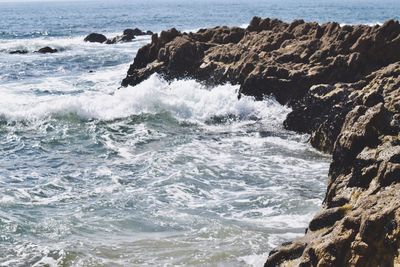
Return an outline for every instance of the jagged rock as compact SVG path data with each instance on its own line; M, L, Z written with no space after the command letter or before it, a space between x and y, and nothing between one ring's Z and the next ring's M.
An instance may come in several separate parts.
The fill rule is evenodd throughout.
M217 27L210 29L202 29L195 33L181 33L174 29L161 32L160 38L156 36L152 38L152 43L140 50L122 85L134 85L156 72L161 74L167 79L172 79L178 76L186 76L210 83L218 84L228 82L241 85L240 93L254 96L261 100L265 95L274 95L280 103L296 102L300 98L304 96L312 85L323 83L327 84L356 82L367 74L399 59L395 48L400 45L396 39L399 35L397 22L387 23L379 27L359 26L346 26L342 27L336 23L328 23L320 25L316 23L306 23L300 20L290 24L274 19L263 19L255 17L251 22L247 29L223 27ZM187 56L192 58L190 71L185 70L180 73L171 70L168 65L172 58L158 57L160 50L165 50L176 37L185 37L187 43L192 43L192 47L197 47L197 53L189 55L194 51L189 51ZM363 42L370 42L378 39L380 44L365 50Z
M59 51L57 49L53 49L53 48L46 46L48 47L44 47L40 49L37 51L35 52L44 54L49 53L55 53Z
M311 132L313 137L316 132L324 137L318 140L330 140L332 155L332 162L329 173L329 184L322 211L311 222L306 236L296 241L307 243L305 250L296 261L307 266L325 265L330 266L392 266L397 261L400 244L400 219L398 210L400 206L400 128L398 123L393 123L398 117L399 112L398 107L400 92L400 63L397 62L370 74L355 83L313 87L288 117L286 125L296 129L298 124L310 122L310 128L306 127L306 131ZM292 261L292 257L287 257L286 262ZM322 124L325 131L320 131ZM322 144L317 141L317 147Z
M89 34L87 37L85 37L84 41L87 42L104 43L107 41L107 37L102 34L94 33Z
M151 43L141 48L122 83L125 86L137 84L157 72L167 79L190 77L209 84L220 84L228 82L241 85L240 93L261 99L267 95L273 95L281 104L288 104L293 108L284 123L287 129L310 134L310 143L318 149L332 154L332 161L329 173L328 186L322 209L311 222L305 236L272 251L265 266L396 266L400 264L400 49L400 25L398 21L390 20L381 26L349 25L341 26L337 23L316 24L297 20L289 24L275 19L262 19L255 16L246 29L223 27L202 29L195 33L183 33L173 29L153 35Z

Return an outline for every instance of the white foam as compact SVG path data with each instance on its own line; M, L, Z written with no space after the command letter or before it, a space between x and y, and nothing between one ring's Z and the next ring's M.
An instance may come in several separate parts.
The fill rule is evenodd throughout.
M11 204L15 202L15 197L9 196L2 196L0 199L0 205L7 204Z
M359 25L364 25L373 27L374 26L381 26L384 24L381 22L370 22L368 23L340 23L341 28L342 27L348 25L352 26Z
M264 266L266 260L268 255L267 253L263 253L265 254L258 255L256 254L239 257L238 259L243 262L250 266L256 267L260 267Z
M215 116L233 116L243 119L248 119L254 117L282 122L289 109L281 106L276 101L269 99L262 101L255 101L250 97L244 97L240 100L237 99L238 86L226 85L218 86L210 90L192 80L182 80L168 83L156 75L151 76L148 80L135 87L123 88L110 95L110 88L116 88L115 79L116 72L112 70L101 75L107 74L111 76L106 79L99 74L88 75L87 79L95 81L97 90L83 92L77 95L49 95L39 96L26 91L31 85L22 86L15 90L16 85L6 85L0 87L0 115L12 120L35 120L54 115L73 113L85 119L94 119L109 120L147 113L153 114L167 112L179 119L199 121L203 122ZM44 82L43 87L50 91L54 81L61 82L56 88L62 88L63 79L56 80L51 78ZM73 86L67 83L64 87ZM36 89L42 85L35 85ZM106 88L99 88L99 86L106 86ZM118 69L118 73L123 72Z
M32 258L36 256L36 262L31 266L34 267L45 266L54 267L62 265L64 259L65 259L66 255L65 251L61 249L56 251L55 250L51 251L47 246L42 246L28 242L29 243L15 245L12 250L18 256L14 257L10 255L3 259L4 261L0 263L0 266L4 267L9 266L17 266L26 265ZM54 254L55 251L57 256L53 255L54 256L49 256L50 254Z

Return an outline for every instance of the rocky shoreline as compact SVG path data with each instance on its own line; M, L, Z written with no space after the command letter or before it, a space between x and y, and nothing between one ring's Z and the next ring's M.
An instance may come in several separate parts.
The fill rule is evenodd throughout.
M267 95L273 95L280 103L290 105L293 110L288 116L284 124L287 129L310 134L312 146L322 151L333 154L329 174L327 191L321 210L311 221L304 237L282 245L271 252L264 266L400 266L399 250L400 246L400 43L400 25L398 21L390 20L380 26L350 25L341 26L337 23L307 23L302 20L287 23L274 19L263 19L255 17L246 29L235 27L219 27L200 30L196 33L183 33L173 29L152 35L151 43L141 48L122 83L123 86L136 85L156 72L168 80L189 77L210 85L228 83L241 85L240 94L250 95L260 99Z

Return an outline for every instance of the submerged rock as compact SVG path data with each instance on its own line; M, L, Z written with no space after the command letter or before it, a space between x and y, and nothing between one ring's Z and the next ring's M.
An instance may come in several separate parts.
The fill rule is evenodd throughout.
M29 52L26 50L12 50L14 51L10 51L9 54L26 54Z
M96 33L93 33L89 34L89 35L85 37L84 41L87 42L104 43L107 41L107 37L105 35Z
M328 187L321 211L312 220L305 236L272 251L264 266L399 266L400 238L400 25L398 21L390 20L381 26L349 25L341 26L337 23L306 23L302 19L287 23L274 19L263 19L254 17L247 29L223 27L202 29L195 33L183 33L173 29L153 35L151 43L140 48L122 83L125 86L138 84L154 73L158 73L167 79L190 77L209 84L221 84L227 82L241 85L240 93L253 96L259 99L272 94L281 104L289 104L293 110L288 116L284 124L287 129L310 134L310 142L317 149L332 154L332 161L329 173Z

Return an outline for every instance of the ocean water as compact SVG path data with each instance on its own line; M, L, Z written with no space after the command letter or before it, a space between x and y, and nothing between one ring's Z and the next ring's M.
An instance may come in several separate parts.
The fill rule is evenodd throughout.
M138 49L151 40L148 36L139 37L131 43L111 45L83 43L84 36L92 32L99 32L114 36L126 28L137 27L155 32L172 27L184 30L220 25L242 25L248 23L253 15L275 17L289 21L296 18L303 18L308 21L375 24L390 18L400 18L400 1L280 1L168 1L107 1L0 3L0 266L262 266L268 253L274 246L303 234L308 223L321 204L326 187L329 157L312 149L307 141L309 137L284 130L281 124L291 108L279 105L272 97L256 103L250 96L237 99L238 86L226 84L209 89L192 80L179 80L169 83L155 75L136 87L118 88ZM59 49L60 53L44 55L31 53L45 45ZM10 55L9 51L18 49L29 50L27 55Z

